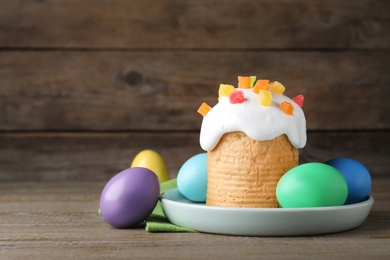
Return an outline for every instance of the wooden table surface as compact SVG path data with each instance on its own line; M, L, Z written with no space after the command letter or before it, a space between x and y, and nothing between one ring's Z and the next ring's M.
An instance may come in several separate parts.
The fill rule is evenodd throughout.
M25 259L92 258L165 258L169 259L198 258L206 257L212 259L264 258L329 259L389 259L390 255L390 176L374 178L371 195L375 198L373 209L364 223L356 229L341 233L318 236L298 237L252 237L230 236L200 233L148 233L142 226L132 229L121 230L112 228L97 215L99 197L105 182L5 182L0 184L1 193L0 198L0 259Z

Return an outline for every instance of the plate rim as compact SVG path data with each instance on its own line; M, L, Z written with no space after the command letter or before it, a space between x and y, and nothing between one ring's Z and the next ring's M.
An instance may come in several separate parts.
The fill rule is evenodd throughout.
M250 236L266 236L270 237L281 236L296 236L319 235L342 232L356 228L362 224L366 219L371 211L374 201L373 196L368 196L365 201L348 205L321 207L299 208L245 208L229 207L207 206L203 203L192 202L184 197L177 188L174 188L163 192L160 197L164 213L169 221L176 225L193 229L199 232L227 235ZM194 215L202 216L206 214L208 216L214 215L227 214L222 216L236 216L242 213L243 219L252 218L252 225L255 225L254 230L247 230L246 224L238 223L234 222L233 227L228 220L221 221L230 224L225 224L225 228L221 228L219 221L206 219L208 220L202 220L194 219ZM315 219L316 226L310 231L306 226L306 221L301 221L302 216L307 217L319 216L329 217L337 222L331 228ZM168 195L175 193L188 202L178 201ZM345 217L345 214L350 215L351 211L361 213L356 215L351 219ZM264 218L272 218L272 223L264 221ZM295 222L290 222L290 217L295 218ZM280 226L286 228L281 231ZM314 220L308 219L309 222Z
M283 211L284 212L290 212L288 211L294 212L317 211L328 211L345 209L359 207L374 203L374 198L370 195L362 202L344 205L336 206L314 207L289 208L255 208L235 207L213 206L208 206L202 202L195 202L191 201L191 203L185 203L167 198L166 194L176 191L181 192L176 188L172 188L161 193L160 197L160 201L165 199L169 201L174 204L178 204L189 207L201 207L201 208L205 207L211 210L215 210L222 211L222 210L233 211L241 210L250 211L279 212ZM181 196L185 198L184 195Z

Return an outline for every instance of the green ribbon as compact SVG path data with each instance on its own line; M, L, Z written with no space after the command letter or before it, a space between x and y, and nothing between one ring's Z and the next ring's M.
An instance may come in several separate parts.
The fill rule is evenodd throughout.
M146 231L151 232L197 232L194 230L189 228L181 227L175 225L170 222L169 221L164 214L161 201L158 201L158 202L154 210L151 215L147 218L145 227ZM163 192L170 189L177 188L177 181L176 179L172 179L167 181L160 184L160 192Z

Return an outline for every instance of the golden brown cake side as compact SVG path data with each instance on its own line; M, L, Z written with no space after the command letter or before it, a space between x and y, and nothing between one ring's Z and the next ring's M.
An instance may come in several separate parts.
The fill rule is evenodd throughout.
M276 197L276 187L279 180L286 171L298 165L298 150L292 146L287 137L283 135L268 141L257 141L250 138L244 133L240 132L231 132L223 135L218 144L214 149L208 152L208 157L207 162L208 172L207 205L212 206L242 207L257 208L272 208L279 207Z

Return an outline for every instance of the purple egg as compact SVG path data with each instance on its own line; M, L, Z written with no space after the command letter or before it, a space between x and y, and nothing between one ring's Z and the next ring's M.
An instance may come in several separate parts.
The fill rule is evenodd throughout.
M158 201L160 190L158 178L151 170L139 167L135 167L124 170L113 177L105 186L102 192L100 200L100 207L103 218L111 225L117 228L127 228L138 224L145 220L153 211Z

